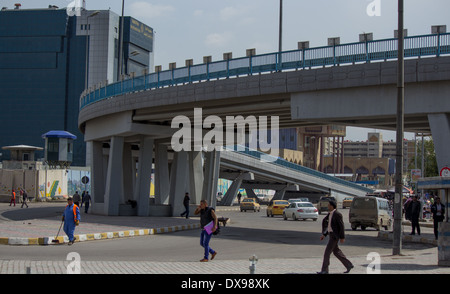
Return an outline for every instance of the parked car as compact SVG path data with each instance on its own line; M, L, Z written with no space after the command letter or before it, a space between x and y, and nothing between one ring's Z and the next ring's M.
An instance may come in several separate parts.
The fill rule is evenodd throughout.
M317 205L318 213L320 214L324 211L328 211L328 204L330 200L336 201L335 197L329 196L321 196Z
M293 202L284 210L283 215L284 220L288 220L286 219L291 218L294 220L301 219L305 220L308 219L312 219L317 222L318 216L318 209L310 202Z
M255 198L245 198L241 201L240 205L240 209L241 213L243 211L252 210L256 212L257 210L259 213L260 209L260 205Z
M342 208L344 209L346 208L350 208L353 200L353 197L345 197L343 200Z
M287 200L271 200L269 204L266 211L267 215L267 217L271 216L272 217L275 215L281 215L283 214L283 210L290 204Z

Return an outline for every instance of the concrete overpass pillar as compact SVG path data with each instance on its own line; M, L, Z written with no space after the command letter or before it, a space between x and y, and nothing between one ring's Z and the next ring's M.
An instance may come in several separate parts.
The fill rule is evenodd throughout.
M245 174L241 173L233 182L225 194L221 202L222 205L227 206L232 206L241 186Z
M170 190L169 203L172 209L172 216L177 216L181 214L184 210L183 202L184 196L187 191L188 171L189 173L188 164L188 153L185 151L174 152L174 157L171 169L170 178Z
M284 194L285 196L286 191L289 187L289 185L287 185L287 186L279 190L276 190L276 192L273 197L272 200L280 200L284 199Z
M155 160L155 204L159 205L164 203L165 205L169 204L170 182L167 146L163 144L156 144L155 149L156 149Z
M105 188L105 179L104 166L103 145L101 142L95 141L88 141L87 144L88 155L87 162L91 169L91 190L92 212L95 213L103 213L103 211L98 211L96 204L104 204Z
M210 152L205 152L205 169L203 187L202 195L202 199L205 199L208 203L209 206L214 207L216 206L217 184L218 184L220 164L220 151L212 151Z
M232 206L242 184L243 180L254 180L254 174L249 172L245 172L247 173L242 173L234 180L232 184L227 191L223 198L221 202L222 205L228 206ZM252 197L253 194L256 198L256 196L252 189L250 189L251 191L250 193L251 195L247 197Z
M429 114L428 117L434 143L438 168L440 170L445 167L450 167L450 114L446 114Z
M255 198L256 200L257 196L254 191L254 190L250 188L246 188L245 190L246 190L247 197L250 198Z
M199 204L202 196L203 184L204 177L203 174L203 166L202 151L190 151L189 154L189 177L190 183L189 181L191 203Z
M119 206L121 197L124 193L123 186L123 161L124 137L115 136L111 138L108 166L106 181L104 205L104 214L110 216L119 216Z
M135 172L135 166L133 160L131 144L129 143L125 143L123 153L124 151L123 158L123 166L124 172L123 170L124 193L120 202L125 204L129 200L133 200L135 177L136 173Z
M137 203L137 212L138 216L149 216L149 204L150 190L152 170L153 152L154 139L147 137L143 137L140 142L139 158L137 176L134 197Z

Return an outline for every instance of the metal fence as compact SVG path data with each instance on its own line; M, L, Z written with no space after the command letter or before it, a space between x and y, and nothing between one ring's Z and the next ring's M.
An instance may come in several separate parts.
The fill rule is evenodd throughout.
M123 94L172 86L232 77L247 76L256 74L290 70L309 69L313 68L348 64L365 63L397 59L398 53L398 38L387 39L370 41L312 48L265 54L207 63L153 73L121 81L95 89L83 94L80 99L80 110L92 103ZM429 56L438 56L450 54L450 33L405 37L405 58L417 58Z

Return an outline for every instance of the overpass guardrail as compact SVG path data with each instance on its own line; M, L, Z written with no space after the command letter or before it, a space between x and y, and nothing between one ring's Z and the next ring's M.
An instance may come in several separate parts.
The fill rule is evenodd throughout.
M80 98L80 110L93 103L116 96L134 92L161 88L171 86L235 77L272 72L315 68L329 66L336 66L345 64L368 63L375 61L384 61L397 59L398 53L398 38L368 41L287 51L264 54L206 63L152 73L124 80L93 89L86 89ZM405 58L417 58L429 56L438 56L450 54L450 33L405 37Z

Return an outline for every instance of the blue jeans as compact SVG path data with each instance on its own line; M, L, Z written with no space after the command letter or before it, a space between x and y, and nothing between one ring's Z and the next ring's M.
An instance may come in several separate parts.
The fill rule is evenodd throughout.
M216 252L211 248L209 247L209 243L212 236L212 233L211 235L206 232L206 230L202 230L200 241L200 245L204 248L204 257L205 259L209 259L209 253L213 254Z
M189 218L189 205L185 206L185 211L180 215L183 216L186 214L186 218Z
M74 220L64 221L64 225L63 229L64 231L67 235L69 239L69 241L74 241L74 237L75 227L76 227L74 222L72 221Z

